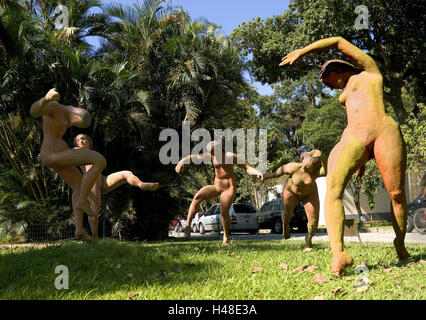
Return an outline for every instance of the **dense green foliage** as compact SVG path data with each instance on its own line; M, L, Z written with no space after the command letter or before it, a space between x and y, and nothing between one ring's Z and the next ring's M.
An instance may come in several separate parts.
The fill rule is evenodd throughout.
M423 53L426 37L426 30L420 12L425 12L426 6L423 0L412 1L409 6L403 1L395 0L386 2L373 0L363 1L324 0L318 1L294 0L289 3L289 9L278 15L264 20L257 18L242 24L232 32L231 38L235 40L244 58L253 57L248 63L255 78L263 83L268 83L275 88L274 98L261 105L260 109L272 122L271 144L278 147L272 151L275 156L271 161L275 169L279 163L287 161L306 148L318 148L328 155L332 148L339 140L346 123L344 110L340 109L336 97L332 97L318 79L318 73L322 64L330 58L343 58L337 50L308 55L290 67L278 67L282 57L293 50L301 48L315 41L328 37L341 36L368 53L377 63L382 73L384 81L384 98L387 110L401 125L407 145L408 159L408 168L418 170L420 175L425 175L424 166L425 157L424 144L424 103L426 95L424 91L426 59ZM368 164L368 173L361 182L353 178L350 185L358 196L361 191L367 193L370 203L370 207L374 207L373 197L380 182L380 175L375 164ZM359 13L354 9L360 5L365 5L368 10L368 28L359 30L354 26Z
M41 165L38 156L41 139L40 119L31 119L28 112L30 104L40 98L53 86L61 93L63 103L86 107L92 114L92 126L85 130L70 129L63 138L70 143L76 134L83 131L93 137L95 149L105 155L108 165L104 174L129 168L144 181L158 181L167 187L155 193L146 193L127 187L122 187L104 199L103 214L115 234L129 238L153 239L166 237L168 223L174 215L185 213L190 200L187 179L176 176L173 165L163 166L157 157L162 144L158 139L160 131L165 128L172 128L180 132L183 120L189 120L194 128L237 128L245 121L253 120L254 108L239 98L251 90L242 77L244 66L235 47L219 33L217 25L204 21L192 21L184 11L164 8L162 1L148 0L133 6L114 4L102 8L104 13L90 13L90 9L101 4L94 0L63 2L70 10L69 28L54 29L55 1L27 1L15 7L13 0L9 6L5 5L0 22L2 33L0 48L5 54L1 62L1 146L3 165L0 191L2 216L13 222L51 222L71 218L70 191L52 170ZM96 51L85 40L90 35L98 35L104 40ZM199 186L206 179L201 175L194 182ZM251 121L251 127L256 127L255 122ZM179 185L169 189L167 185Z
M76 133L87 133L94 138L94 148L105 156L108 164L104 174L127 169L131 170L144 181L157 181L166 186L156 193L144 192L125 186L103 198L102 219L107 225L107 233L130 239L160 239L166 237L169 220L176 215L185 215L194 193L202 186L213 181L213 172L210 166L190 166L179 177L174 173L174 165L161 165L158 155L163 143L157 140L162 129L171 128L181 133L182 121L190 121L192 129L254 128L268 130L268 169L275 169L286 162L298 161L300 152L317 147L327 155L339 140L346 123L345 111L319 80L317 73L322 63L332 56L328 53L308 56L290 68L278 68L278 63L285 54L321 38L341 35L370 54L378 63L385 79L385 97L388 111L400 122L407 143L409 168L422 172L425 160L424 55L425 24L418 12L424 11L423 1L416 0L409 6L400 1L365 1L370 13L369 30L356 30L354 26L356 1L316 1L292 0L287 11L272 18L247 22L235 29L230 38L224 37L216 24L202 20L193 21L181 8L166 8L162 0L145 0L131 6L116 4L105 5L97 0L66 0L61 2L69 8L69 24L67 28L54 28L56 0L3 0L0 5L0 215L8 223L29 225L40 222L63 224L73 223L69 189L52 170L41 165L38 154L42 137L40 120L31 118L28 111L31 103L40 98L53 86L61 93L63 103L87 108L93 117L92 125L86 130L69 129L64 138L70 145ZM260 183L236 168L239 184L236 201L244 201L259 206L259 197L272 182ZM363 191L372 198L380 180L377 167L367 166L368 175L362 182L352 181L358 193ZM247 70L259 81L273 85L274 93L270 96L261 96L244 80L243 73ZM95 48L88 43L89 36L98 36L101 44ZM202 210L207 209L214 201L202 204Z

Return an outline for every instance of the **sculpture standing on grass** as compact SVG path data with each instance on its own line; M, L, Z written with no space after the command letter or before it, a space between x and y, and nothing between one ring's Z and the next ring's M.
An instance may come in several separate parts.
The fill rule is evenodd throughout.
M88 196L92 188L106 164L105 158L100 154L92 150L80 150L70 149L67 144L62 138L67 128L74 126L80 128L87 128L90 124L90 117L89 112L81 108L70 106L65 106L59 103L60 95L55 89L51 89L44 97L32 104L30 111L31 116L36 117L42 117L43 133L43 140L40 152L41 162L56 171L61 178L72 188L72 197L73 211L77 220L84 212L89 216L95 216L98 214L91 209L88 200ZM75 234L85 240L90 240L88 234L76 224L76 230ZM82 175L75 166L92 165L91 169Z
M393 228L396 235L394 245L399 259L406 259L410 257L404 245L407 222L407 209L405 193L406 147L399 126L391 117L386 114L383 98L383 80L379 68L371 57L355 46L341 37L333 37L317 41L302 49L295 50L283 58L280 66L292 64L308 53L338 49L355 64L340 60L331 60L326 62L321 69L320 77L324 84L333 89L344 89L338 99L344 106L347 112L348 124L343 133L341 139L331 152L328 159L327 189L325 203L325 217L332 254L332 260L331 271L340 275L346 266L352 264L352 257L345 251L343 242L344 222L344 210L342 202L342 195L347 184L352 175L358 171L358 177L362 176L365 163L370 159L374 158L380 171L392 204L391 212Z
M318 227L320 206L316 182L316 178L326 175L326 159L319 150L314 150L310 152L303 152L300 157L301 163L294 162L283 165L273 173L265 172L264 179L276 178L285 174L290 175L284 186L282 194L283 207L282 212L283 236L285 240L290 238L290 221L292 213L299 201L303 201L304 206L308 221L308 233L305 238L306 248L312 248L312 239Z
M197 155L191 155L180 160L175 169L178 174L182 172L185 162L194 163L194 159L198 163L212 163L215 170L215 175L214 184L203 187L196 193L193 199L188 212L187 223L185 230L185 237L189 239L191 232L191 222L199 208L201 202L220 196L220 212L222 219L222 225L224 234L222 246L229 246L229 235L231 222L229 210L235 198L236 192L236 179L234 174L233 165L237 165L242 168L250 175L256 175L259 179L263 180L263 174L256 169L246 164L240 164L236 154L228 152L223 152L221 143L217 141L211 141L206 148L208 153ZM216 158L215 149L219 149L217 153L221 158Z
M126 170L113 173L107 176L99 175L99 176L96 182L93 186L88 198L88 200L92 210L97 213L97 215L89 217L89 223L91 230L93 240L98 240L98 232L99 212L101 208L101 195L108 193L120 186L126 183L132 186L137 187L144 191L156 191L159 187L159 183L142 182L139 178L130 171ZM75 137L74 141L75 149L91 150L93 142L91 138L88 135L80 134ZM84 174L92 168L92 165L80 166ZM78 228L83 228L82 219L82 215L77 221L81 224Z

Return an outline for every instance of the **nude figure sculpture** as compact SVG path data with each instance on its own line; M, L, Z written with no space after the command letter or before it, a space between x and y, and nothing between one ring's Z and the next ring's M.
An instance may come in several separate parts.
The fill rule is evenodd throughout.
M337 49L343 53L353 64L340 60L331 60L326 62L321 69L320 77L324 84L333 89L344 89L338 99L344 106L347 112L348 123L338 144L334 147L329 156L327 172L327 187L325 203L325 217L332 254L331 270L339 275L343 273L344 268L352 263L352 258L344 248L343 234L345 218L342 197L345 188L352 175L357 171L358 177L362 176L365 163L374 157L380 171L392 204L391 210L392 222L396 236L394 244L398 257L402 260L410 258L404 244L407 224L407 208L405 192L406 148L399 125L386 113L383 98L383 79L379 69L374 60L360 49L341 37L333 37L317 41L301 49L295 50L283 58L280 66L292 64L309 53Z
M290 221L292 213L299 201L303 201L304 207L308 221L308 233L305 238L306 248L312 248L312 239L318 227L320 206L316 181L316 178L326 175L326 159L319 150L314 150L310 152L303 152L300 157L302 163L292 162L284 165L277 169L274 173L266 172L264 175L264 179L276 178L285 174L290 175L283 188L282 197L283 204L282 215L283 235L284 239L290 239Z
M126 170L113 173L106 176L100 175L92 188L88 198L89 203L92 210L98 214L95 216L89 216L88 219L92 234L92 240L97 241L98 239L98 232L99 214L101 207L101 195L108 193L120 186L126 183L132 186L137 187L144 191L156 191L159 187L159 183L143 182L135 175L130 171ZM85 134L78 134L74 140L75 149L80 149L89 150L92 148L93 142L89 136ZM92 165L86 165L80 167L83 173L84 174L91 169ZM75 222L80 224L78 228L83 228L83 224L82 215Z
M79 150L70 149L67 144L62 138L68 128L72 126L80 128L87 128L91 122L89 112L81 108L70 106L66 106L59 103L60 96L56 89L51 89L44 97L32 104L30 111L31 117L42 117L43 133L43 141L41 147L40 154L41 162L45 165L53 169L72 189L72 205L74 214L77 220L85 212L89 217L98 215L90 207L88 200L88 196L92 188L106 164L105 158L97 152L83 149ZM88 234L76 224L76 229L75 234L85 240L90 240ZM89 164L93 166L82 176L76 167Z
M224 233L222 246L229 246L229 235L231 222L229 210L235 198L236 192L236 179L234 173L233 165L237 165L242 168L250 175L254 175L263 181L263 174L256 169L246 164L240 164L236 154L228 152L223 152L221 143L217 141L213 141L208 144L206 148L208 152L204 154L195 155L191 155L184 158L176 165L175 170L178 174L181 173L186 162L194 163L194 161L206 163L210 162L214 165L215 173L214 184L202 187L196 194L193 199L188 212L187 223L185 230L185 237L189 239L191 231L191 222L199 208L201 202L220 196L220 212L222 219L222 225ZM215 149L219 149L218 152L220 159L215 155Z

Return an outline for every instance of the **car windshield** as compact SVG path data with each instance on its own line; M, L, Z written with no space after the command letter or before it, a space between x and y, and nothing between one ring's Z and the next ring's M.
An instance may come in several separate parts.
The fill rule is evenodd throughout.
M233 206L235 214L236 213L256 213L256 211L254 207L252 205L248 204L234 204Z

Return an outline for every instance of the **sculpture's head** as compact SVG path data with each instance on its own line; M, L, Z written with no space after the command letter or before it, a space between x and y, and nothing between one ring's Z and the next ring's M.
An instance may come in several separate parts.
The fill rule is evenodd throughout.
M346 85L350 77L357 74L361 73L362 70L359 69L350 63L343 60L336 59L332 59L324 63L321 69L320 74L320 78L323 83L327 86L333 89L343 89Z
M78 134L74 139L74 146L81 149L91 149L93 144L93 142L89 135L83 134Z
M322 155L321 151L317 150L313 150L309 152L305 152L301 153L300 158L301 163L302 162L303 166L302 166L305 171L310 172L317 169L321 168L322 165L321 160Z

